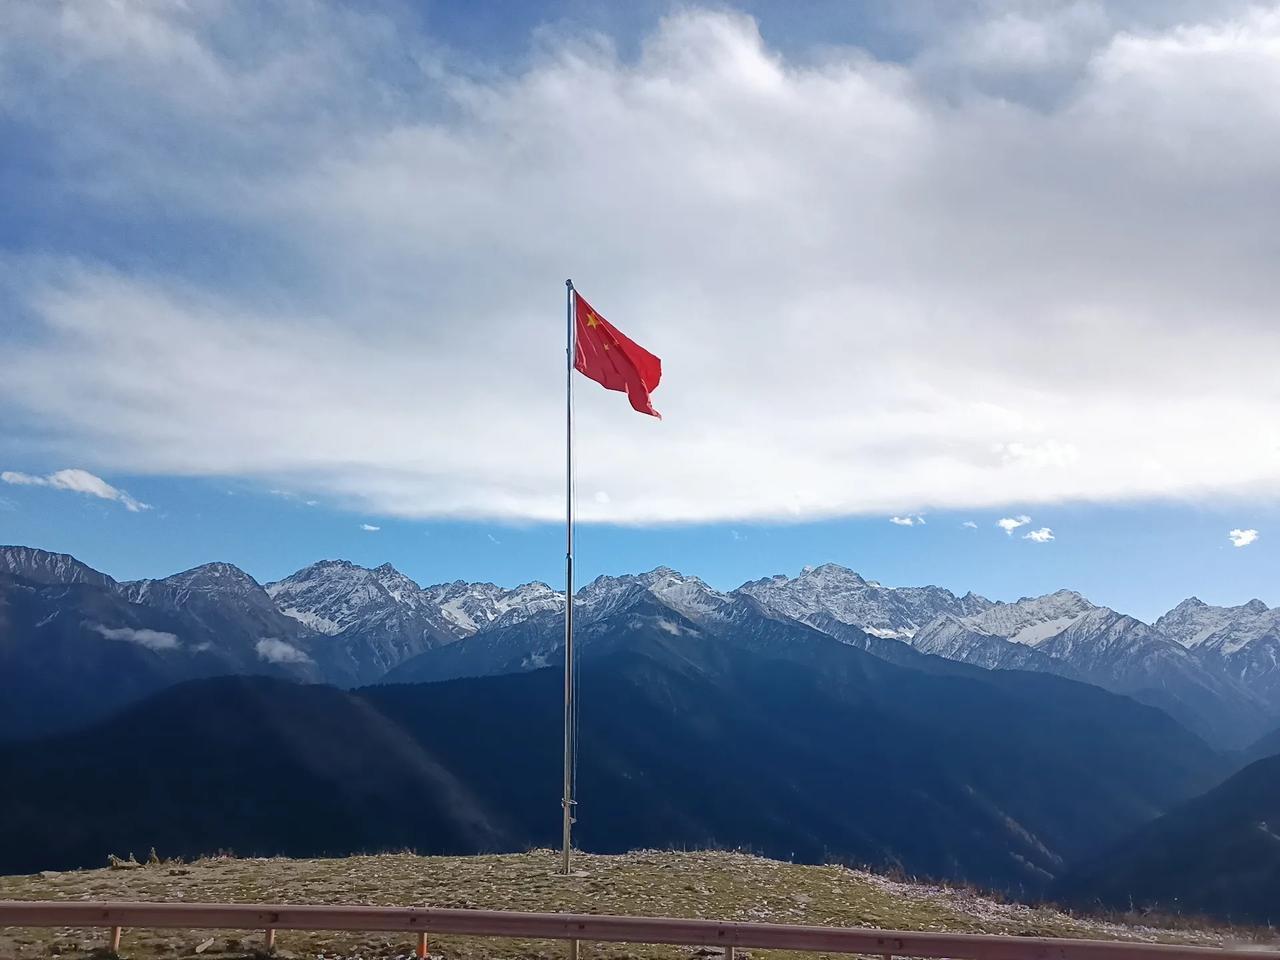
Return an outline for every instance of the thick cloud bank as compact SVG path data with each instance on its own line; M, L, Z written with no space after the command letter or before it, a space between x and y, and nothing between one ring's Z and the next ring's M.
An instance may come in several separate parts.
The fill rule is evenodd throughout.
M1276 233L1280 204L1280 11L1266 7L1198 6L1203 23L1113 23L1092 3L967 20L900 63L845 47L783 57L746 16L694 10L661 20L627 59L603 36L549 33L520 67L465 64L391 21L304 4L275 6L270 25L255 6L14 3L0 15L0 112L20 145L9 186L24 241L0 247L1 400L8 464L29 453L121 472L248 477L385 515L555 518L562 510L563 279L570 274L602 314L664 359L660 422L632 415L623 397L579 381L579 489L583 518L632 522L823 516L1070 500L1261 495L1280 482Z

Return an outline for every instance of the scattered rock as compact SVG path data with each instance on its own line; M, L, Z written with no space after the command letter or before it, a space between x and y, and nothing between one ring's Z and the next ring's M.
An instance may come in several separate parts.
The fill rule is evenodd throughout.
M210 937L199 944L193 949L196 954L201 954L214 944L216 938Z
M142 866L134 857L131 852L127 860L119 858L113 854L108 854L108 861L110 869L116 870L140 868Z

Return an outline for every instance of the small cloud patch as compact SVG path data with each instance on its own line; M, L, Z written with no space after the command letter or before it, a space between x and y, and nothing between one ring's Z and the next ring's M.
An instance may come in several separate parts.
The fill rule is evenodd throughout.
M88 628L110 640L133 643L154 651L177 649L182 645L175 634L147 629L136 629L127 627L111 628L101 624L88 624Z
M304 652L291 644L276 638L263 638L256 643L255 650L260 658L270 663L277 664L292 664L309 663L313 660Z
M978 528L978 524L973 521L965 521L961 524L962 528L975 530Z
M119 503L131 512L139 512L150 509L149 505L137 500L126 492L113 486L98 476L78 468L69 468L42 476L12 471L0 472L0 481L12 485L43 487L82 494Z
M381 530L380 526L378 526L366 523L362 523L360 526L360 530L367 532L377 532Z
M1055 538L1051 528L1043 527L1037 530L1031 531L1024 535L1023 539L1027 539L1037 543L1046 543L1054 540Z
M894 516L889 518L889 522L896 525L909 527L925 525L926 521L922 515L907 515L905 516Z
M1231 530L1228 535L1232 545L1238 548L1245 547L1255 542L1259 536L1259 532L1255 529L1241 529L1237 528Z
M1007 535L1011 535L1014 530L1030 523L1032 519L1026 515L1018 515L1020 516L1002 518L997 521L996 525L1003 529Z

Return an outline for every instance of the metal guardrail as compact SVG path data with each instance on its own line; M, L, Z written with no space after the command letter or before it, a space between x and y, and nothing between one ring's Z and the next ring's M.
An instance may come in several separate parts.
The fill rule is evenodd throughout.
M154 902L0 901L0 927L91 927L111 929L112 950L118 950L123 928L265 930L267 948L272 947L276 930L401 932L417 934L419 956L426 956L427 935L447 934L490 937L567 940L576 956L578 941L635 943L723 947L730 958L737 947L949 960L1280 960L1280 951L1247 947L1210 947L1143 942L902 931L767 923L668 918L403 907L307 905L258 905Z

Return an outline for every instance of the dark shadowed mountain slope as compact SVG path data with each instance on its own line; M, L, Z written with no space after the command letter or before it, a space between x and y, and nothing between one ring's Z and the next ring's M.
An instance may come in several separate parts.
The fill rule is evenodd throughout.
M1239 763L1241 767L1260 759L1280 755L1280 728L1273 730L1259 738L1246 749L1239 754Z
M1207 793L1181 805L1121 841L1103 855L1082 863L1067 874L1054 890L1058 897L1077 904L1101 904L1119 908L1156 906L1163 910L1210 915L1231 920L1270 924L1280 919L1280 755L1254 762Z
M659 606L619 612L610 649L584 661L581 673L580 840L587 849L614 851L639 846L744 846L776 856L898 864L913 872L1023 888L1041 887L1068 860L1083 856L1211 782L1217 770L1210 750L1159 712L1088 686L1034 674L1009 689L963 677L904 669L829 639L800 658L781 661L704 634L690 621ZM224 680L185 685L76 736L0 747L0 776L15 787L0 798L0 870L28 870L99 862L107 851L150 846L186 853L229 847L245 854L326 852L404 846L425 850L508 849L556 842L558 823L561 672L555 668L502 676L368 688L350 696L325 688Z
M193 639L181 618L160 610L128 602L115 592L85 583L57 584L37 583L0 573L0 739L71 729L102 718L123 705L179 681L231 672L233 667L215 646L200 647L206 638Z
M930 691L911 707L911 713L927 713L944 733L964 728L977 717L995 717L992 724L971 730L976 742L1008 736L991 705L1012 702L1037 717L1034 728L1019 732L1030 742L1070 743L1085 762L1123 778L1133 750L1148 738L1155 748L1169 729L1182 729L1161 712L1090 685L1047 674L1013 670L989 670L959 661L928 655L896 640L865 635L838 640L818 629L780 615L747 596L730 595L728 604L715 604L715 614L695 623L673 610L662 595L639 589L607 617L586 620L577 631L579 650L584 662L661 637L671 640L673 649L698 649L679 640L712 639L763 660L792 662L818 672L828 685L842 684L855 697L883 687L885 709L896 710L913 689ZM556 616L544 613L513 627L488 631L411 659L389 675L388 682L418 682L518 672L562 662L562 623ZM1195 744L1193 766L1207 761L1223 776L1227 770L1194 735L1185 738ZM933 682L953 697L963 690L969 704L959 710L953 701L935 700ZM1157 814L1156 806L1135 812L1139 822ZM856 627L841 625L846 634L858 632ZM706 610L710 603L691 605L696 610ZM1200 780L1199 787L1211 786L1212 780Z
M23 871L45 865L100 864L108 852L144 854L151 847L184 857L226 848L241 853L320 854L408 846L462 852L512 847L514 841L424 745L365 699L330 687L295 684L261 677L225 677L177 685L80 734L0 747L0 775L7 787L0 801L0 872Z
M229 674L258 674L304 680L347 680L351 675L316 638L303 635L301 625L279 613L255 582L232 566L212 565L164 580L122 585L86 577L64 582L35 581L0 571L0 738L32 736L77 728L166 686L190 679Z

